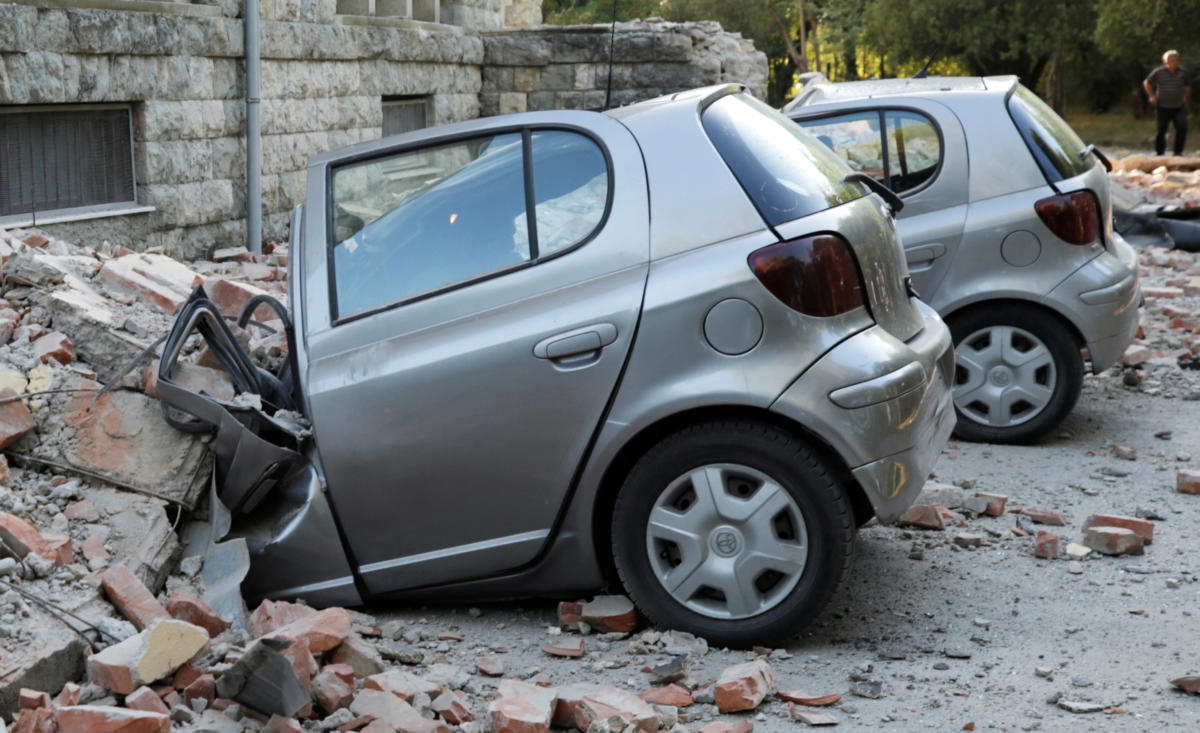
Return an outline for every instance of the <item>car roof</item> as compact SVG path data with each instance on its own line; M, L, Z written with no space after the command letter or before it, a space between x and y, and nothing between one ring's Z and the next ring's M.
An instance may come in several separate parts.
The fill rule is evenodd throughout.
M936 77L867 80L863 81L839 82L820 81L807 85L799 96L782 109L786 113L800 108L826 103L894 96L931 95L989 92L1006 95L1018 82L1016 75L986 77Z

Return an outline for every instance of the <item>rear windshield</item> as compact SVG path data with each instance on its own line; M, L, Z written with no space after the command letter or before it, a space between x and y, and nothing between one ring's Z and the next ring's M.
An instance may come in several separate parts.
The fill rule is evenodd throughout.
M851 168L829 149L786 117L746 94L735 94L720 98L704 111L702 121L707 135L766 221L773 226L818 212L858 198L869 192L863 184L843 182L844 177L852 172Z
M1070 126L1035 94L1023 86L1018 86L1017 90L1010 96L1008 104L1011 116L1030 150L1049 182L1055 182L1088 172L1095 163L1091 155L1080 155L1086 146Z

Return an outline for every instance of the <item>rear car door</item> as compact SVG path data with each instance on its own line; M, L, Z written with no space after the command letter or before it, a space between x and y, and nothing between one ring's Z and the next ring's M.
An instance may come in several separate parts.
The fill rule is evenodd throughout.
M373 594L481 577L532 562L548 538L629 354L640 312L648 261L648 200L642 157L631 134L616 120L587 112L521 115L454 126L451 134L426 131L404 146L382 141L310 165L303 252L305 316L305 391L331 499L362 583Z
M855 169L873 176L901 196L905 205L898 217L898 229L912 280L917 291L931 302L961 242L967 209L967 149L961 125L949 109L935 102L906 100L886 107L840 109L834 112L812 110L810 115L793 117L799 124L828 145Z

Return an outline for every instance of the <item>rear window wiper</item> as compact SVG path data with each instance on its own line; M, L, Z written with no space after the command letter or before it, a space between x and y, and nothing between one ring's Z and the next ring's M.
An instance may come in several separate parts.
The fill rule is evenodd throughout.
M1109 159L1093 144L1089 144L1084 149L1080 151L1079 155L1080 161L1086 158L1090 155L1095 155L1102 163L1108 172L1112 171L1113 167Z

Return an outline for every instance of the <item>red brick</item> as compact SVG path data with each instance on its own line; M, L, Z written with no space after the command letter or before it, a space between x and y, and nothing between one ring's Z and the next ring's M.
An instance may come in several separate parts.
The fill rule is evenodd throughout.
M355 684L356 675L354 669L350 665L333 663L335 664L326 664L321 671L327 671L341 679L353 688Z
M758 659L753 661L727 667L718 679L715 691L715 699L720 713L726 713L752 709L758 706L766 696L775 690L775 679L771 666L763 660Z
M610 595L597 597L582 606L581 619L589 624L594 628L603 631L628 633L636 630L638 621L636 608L626 596Z
M800 721L811 727L822 726L836 726L839 722L837 717L827 712L807 709L793 704L788 704L789 712L793 720Z
M310 651L314 654L322 653L338 647L350 633L352 622L348 612L344 608L333 607L297 619L276 631L275 635L302 638L307 641Z
M354 633L349 633L343 641L330 653L328 661L332 663L349 665L359 677L365 677L382 672L386 665L379 652L374 646L359 635Z
M46 708L40 708L35 710L25 709L20 711L13 726L9 733L58 733L58 728L55 724L53 710Z
M100 518L99 511L91 501L85 499L71 503L65 508L64 514L69 520L89 522L97 522Z
M1200 470L1190 469L1182 469L1177 472L1177 492L1185 494L1200 494Z
M604 687L583 697L576 711L576 726L581 730L586 730L593 722L606 720L614 716L622 719L627 726L632 725L642 733L652 733L660 728L660 722L656 712L646 701L633 694L614 687Z
M1091 549L1109 555L1140 555L1144 553L1143 541L1136 533L1123 527L1093 526L1085 530L1084 544Z
M259 638L304 617L313 615L317 612L309 606L283 601L264 600L252 613L249 618L249 630L253 638Z
M1183 291L1177 287L1164 287L1142 286L1142 294L1147 298L1175 299L1183 295Z
M204 674L206 673L202 668L189 664L184 664L174 673L171 684L172 687L178 690L183 690Z
M65 733L169 733L171 729L170 719L167 714L103 706L81 705L61 708L55 713L54 718L60 730Z
M725 722L721 721L710 723L699 730L699 733L752 733L754 729L752 720L741 720L736 722Z
M97 274L96 279L118 292L141 299L167 314L174 314L187 299L192 288L201 281L199 276L181 263L161 255L145 254L134 254L107 261Z
M801 690L779 691L775 696L779 699L792 703L812 707L819 707L833 704L841 700L842 695L838 694L832 694L821 696L813 696Z
M341 708L349 705L354 696L354 687L352 679L348 685L344 678L327 667L315 676L312 681L312 692L317 705L328 715Z
M216 697L215 680L212 674L205 673L200 675L181 690L181 694L186 704L190 705L193 700L198 699L204 699L211 703Z
M102 589L114 606L140 630L145 629L153 620L172 617L167 611L133 573L123 566L115 566L104 570L101 576Z
M230 401L235 397L235 387L225 370L185 362L177 363L171 379L175 384L197 393L203 392L219 400ZM157 398L157 383L159 362L156 360L142 370L142 380L143 390L147 395Z
M54 700L54 704L59 707L76 705L79 701L82 690L81 686L73 682L68 682L63 687Z
M358 693L350 706L351 712L357 715L372 715L395 729L411 733L449 733L449 727L441 721L426 719L414 708L397 696L376 690L364 689Z
M1153 543L1153 537L1155 526L1151 521L1126 516L1102 514L1095 514L1088 518L1083 526L1085 530L1095 526L1123 527L1132 531L1140 537L1144 545L1149 545Z
M51 700L49 694L43 691L35 690L27 688L20 688L18 696L18 709L25 709L49 708L51 705Z
M208 640L207 633L202 629L187 623L168 618L155 621L151 626L137 635L94 654L87 660L88 680L118 694L129 694L139 687L172 674L205 646Z
M548 644L541 647L542 651L553 656L577 658L583 656L584 652L584 641L580 638L573 639L564 639L553 644Z
M278 715L272 715L267 724L267 729L269 733L304 733L301 725L295 719L282 717Z
M125 697L124 703L125 707L135 710L160 713L165 714L169 714L170 710L158 695L148 686L141 686Z
M203 281L203 286L210 299L222 314L239 316L244 307L254 296L262 294L270 294L266 290L250 285L218 277L211 277ZM266 306L262 306L255 310L254 319L263 322L274 317L274 312Z
M553 692L514 680L502 680L500 688L501 698L492 701L488 708L493 733L549 733L555 705L555 696Z
M65 334L57 331L53 331L37 339L33 344L33 348L41 363L47 363L52 360L64 365L72 363L76 356L75 350L71 342Z
M363 688L369 690L384 691L406 700L411 699L414 695L422 693L434 697L443 691L441 686L401 669L394 669L367 677L364 681Z
M439 632L436 638L440 641L450 641L459 642L464 641L464 637L462 635L455 632Z
M1006 495L983 492L977 492L974 497L986 499L988 504L985 514L989 516L1003 516L1008 498Z
M648 702L677 707L686 707L695 703L692 697L684 688L672 683L664 687L654 688L642 693L640 697Z
M31 552L56 565L67 565L73 560L73 552L70 538L41 533L34 525L23 519L0 511L0 538L23 558Z
M168 600L166 606L166 612L173 617L204 628L211 637L216 637L230 627L231 622L223 618L207 604L195 597L181 593L175 593Z
M0 449L5 448L25 435L34 427L33 417L23 400L16 400L5 402L0 402ZM0 400L16 396L17 393L10 388L5 388L0 391Z
M1052 526L1066 526L1067 522L1066 517L1061 514L1026 508L1021 508L1020 512L1031 519L1036 524L1042 524Z
M452 725L458 725L473 720L473 716L463 699L454 691L446 691L432 701L432 708L443 720Z
M43 235L38 233L33 233L24 238L23 242L27 245L32 247L43 248L49 243L49 239Z
M599 690L603 686L593 683L577 682L559 686L555 690L554 708L550 725L561 728L577 728L577 720L576 715L583 698ZM511 685L514 681L502 681L502 685Z
M485 675L495 677L501 677L504 673L504 664L502 659L497 656L488 656L479 658L476 664L479 672Z
M928 505L913 505L901 515L897 521L897 525L916 527L924 529L939 530L944 530L943 516L935 507Z
M575 602L560 602L558 605L558 616L561 630L578 631L582 613L583 605Z
M1035 548L1034 553L1036 557L1044 559L1053 559L1058 557L1059 553L1059 548L1060 536L1056 534L1044 531L1038 531L1035 536Z
M243 246L216 249L213 253L212 261L217 262L235 261L240 262L253 262L253 254Z

